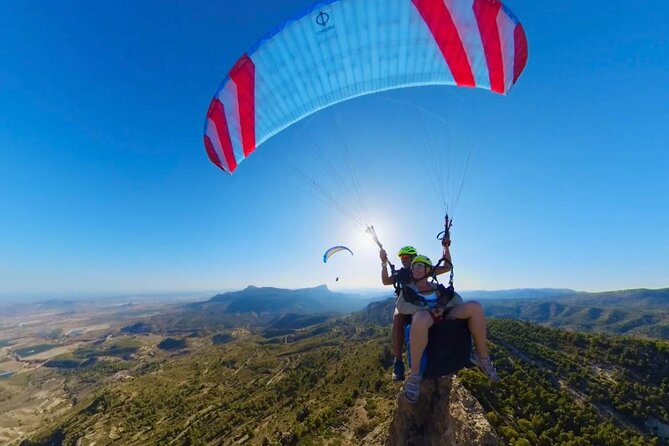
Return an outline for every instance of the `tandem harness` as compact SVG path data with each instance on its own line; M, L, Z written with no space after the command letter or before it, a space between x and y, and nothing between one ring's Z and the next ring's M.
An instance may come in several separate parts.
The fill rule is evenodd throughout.
M394 265L388 261L391 271L391 277L393 280L393 284L395 295L398 296L404 287L406 285L413 281L413 279L410 270L403 267L399 269L401 270L396 270Z
M401 270L397 273L392 269L396 295L403 291L404 299L409 303L430 310L446 307L455 296L454 285L454 281L453 264L443 256L433 268L431 275L433 280L437 283L437 287L435 291L436 299L429 299L414 290L410 287L406 285L414 279L409 274L409 280L405 281L399 280L400 273L406 269ZM438 281L435 270L446 263L448 261L450 268L449 286L445 286ZM422 280L422 278L416 280Z
M438 283L437 287L435 291L436 298L431 299L427 298L408 286L402 286L403 294L404 298L407 302L420 307L423 307L427 310L433 310L446 307L455 296L454 288L451 283L447 288L442 284Z

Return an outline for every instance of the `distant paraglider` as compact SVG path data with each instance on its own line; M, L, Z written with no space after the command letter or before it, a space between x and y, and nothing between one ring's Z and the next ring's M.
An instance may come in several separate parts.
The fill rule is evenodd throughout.
M343 251L348 251L353 256L353 252L348 248L344 246L336 246L326 250L323 256L323 262L326 263L330 257L336 253Z

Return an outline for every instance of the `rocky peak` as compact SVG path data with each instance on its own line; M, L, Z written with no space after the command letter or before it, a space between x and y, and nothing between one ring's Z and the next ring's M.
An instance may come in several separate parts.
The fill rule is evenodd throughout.
M409 404L401 391L398 396L396 409L390 424L385 446L443 446L447 445L468 446L491 446L501 444L498 436L484 416L484 411L477 399L452 375L435 379L424 379L421 385L420 400L415 404Z

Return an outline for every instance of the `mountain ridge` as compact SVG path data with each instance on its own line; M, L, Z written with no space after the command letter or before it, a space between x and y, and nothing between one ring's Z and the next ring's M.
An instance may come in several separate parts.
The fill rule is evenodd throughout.
M639 335L669 340L669 288L653 289L639 289L621 290L593 293L581 292L575 295L549 298L482 300L487 316L502 318L511 318L578 331L595 332L603 332L622 335Z
M220 304L225 306L225 311L232 313L242 313L253 312L258 313L277 312L296 313L331 312L343 314L362 309L369 302L349 294L333 292L325 284L313 287L294 289L288 289L272 287L257 287L249 284L245 289L218 294L210 298L206 303L211 304ZM189 304L194 307L201 303Z

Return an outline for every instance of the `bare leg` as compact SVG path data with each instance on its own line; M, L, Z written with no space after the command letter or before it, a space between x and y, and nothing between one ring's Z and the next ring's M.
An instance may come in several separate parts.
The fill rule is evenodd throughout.
M413 315L410 334L411 360L411 374L415 375L419 375L422 356L428 341L428 331L434 322L432 316L426 311L420 311Z
M474 341L477 355L481 358L489 357L487 345L486 324L483 309L480 303L476 301L470 301L456 306L451 309L448 315L449 318L464 319L468 320L468 327Z
M400 361L402 360L402 356L404 340L404 333L405 319L406 319L404 314L395 313L393 317L393 322L391 331L392 345L393 354L395 359Z

